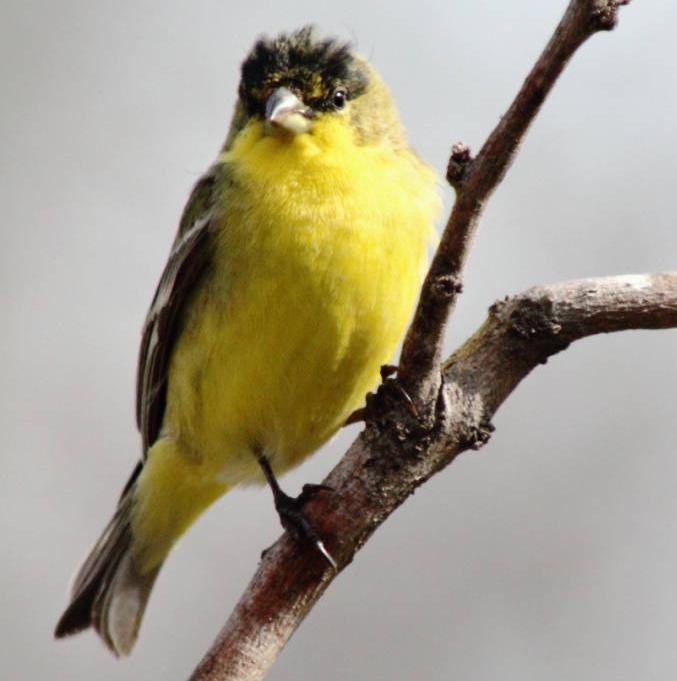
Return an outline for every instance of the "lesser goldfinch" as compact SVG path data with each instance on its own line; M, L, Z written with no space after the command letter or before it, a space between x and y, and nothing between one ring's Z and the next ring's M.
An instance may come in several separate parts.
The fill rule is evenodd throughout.
M388 89L370 64L340 40L319 38L312 27L257 41L243 63L237 101L227 140L215 162L196 184L181 218L177 236L151 305L142 336L137 383L137 423L142 436L143 457L125 487L113 517L74 580L70 603L55 629L58 638L92 626L116 656L131 652L149 595L164 559L177 539L212 502L236 485L270 482L283 524L309 534L324 552L323 545L301 513L305 494L294 500L281 491L274 477L301 462L336 432L379 380L379 368L392 357L411 314L425 265L439 199L435 174L409 147Z

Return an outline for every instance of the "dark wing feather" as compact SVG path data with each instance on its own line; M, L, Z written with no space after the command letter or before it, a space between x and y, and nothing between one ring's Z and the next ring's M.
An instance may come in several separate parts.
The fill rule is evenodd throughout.
M183 306L209 264L214 226L211 211L219 167L217 166L198 182L184 211L178 234L168 261L160 279L144 326L140 350L137 378L137 395L136 410L137 424L142 436L144 458L148 449L158 437L165 410L168 369L172 351L179 332Z

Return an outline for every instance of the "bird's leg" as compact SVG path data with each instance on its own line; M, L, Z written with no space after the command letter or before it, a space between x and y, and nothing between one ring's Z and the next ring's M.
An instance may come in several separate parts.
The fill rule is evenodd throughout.
M317 493L323 491L332 491L329 486L318 484L305 484L300 495L294 498L289 496L281 489L268 460L265 455L259 455L258 460L273 494L275 507L278 513L282 526L297 539L306 540L313 544L335 570L337 570L337 564L324 545L321 539L307 518L303 510L304 505Z
M416 419L419 415L416 406L406 390L402 387L397 379L392 377L397 371L397 366L389 365L383 365L380 370L382 381L375 393L369 393L366 397L366 405L356 410L349 416L344 425L350 424L362 421L378 421L379 415L383 413L387 407L388 403L397 400L403 401L406 408Z

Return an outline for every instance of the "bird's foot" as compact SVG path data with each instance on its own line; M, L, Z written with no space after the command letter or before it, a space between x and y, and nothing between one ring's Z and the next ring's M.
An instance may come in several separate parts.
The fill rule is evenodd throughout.
M323 542L305 514L303 509L307 502L318 493L325 491L334 491L329 486L318 484L307 484L302 487L302 492L296 497L292 497L278 489L275 493L274 503L282 525L290 534L298 540L312 543L332 567L337 570L337 563L326 548Z
M306 503L319 492L328 491L333 491L331 487L320 484L307 484L303 486L301 494L294 498L282 491L277 480L267 457L262 455L257 459L260 465L273 494L275 507L283 527L287 531L298 540L304 540L313 544L324 557L334 570L338 570L336 562L326 548L324 544L305 514L303 509ZM267 554L267 550L262 553L262 558Z
M366 405L354 411L348 418L345 425L362 421L380 422L383 416L394 402L402 402L413 417L418 418L419 414L415 404L407 392L393 375L397 372L397 367L392 365L383 365L380 370L382 381L375 393L368 393L366 397Z

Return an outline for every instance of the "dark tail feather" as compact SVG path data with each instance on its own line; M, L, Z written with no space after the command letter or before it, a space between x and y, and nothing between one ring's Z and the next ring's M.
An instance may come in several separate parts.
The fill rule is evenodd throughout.
M71 602L60 619L55 630L55 637L59 638L74 634L92 626L112 652L116 655L128 655L133 647L150 593L161 565L146 574L139 573L135 567L131 552L132 537L130 519L137 468L125 489L114 515L77 574L71 593Z

